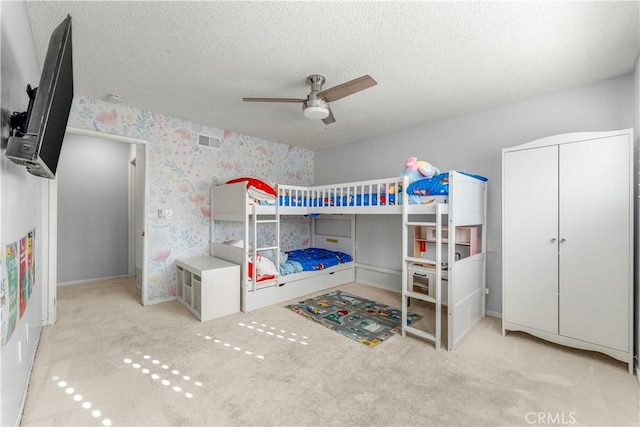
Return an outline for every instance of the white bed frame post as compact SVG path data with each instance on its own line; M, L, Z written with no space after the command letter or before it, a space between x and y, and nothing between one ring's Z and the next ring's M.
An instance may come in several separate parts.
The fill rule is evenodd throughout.
M253 244L250 248L250 262L252 262L253 266L252 276L251 280L252 286L252 291L256 290L259 274L259 267L257 258L258 250L258 223L259 225L258 216L256 213L256 206L255 203L252 207L252 213L250 221L252 222L252 240Z
M452 196L455 197L457 184L456 171L449 171L449 193L450 197L449 201L448 222L448 234L447 239L449 243L447 246L448 253L447 272L447 283L455 286L457 274L456 257L456 247L455 243L458 223L457 224L456 203L452 200ZM447 295L447 350L452 351L455 345L455 330L456 318L455 314L456 304L456 293L452 286L450 286Z
M483 294L482 301L482 319L486 318L486 301L488 294L488 290L486 284L486 274L487 252L487 216L488 198L487 185L485 182L484 189L484 206L483 210L482 231L482 243L481 248L484 259L483 265L482 280L482 290Z
M275 251L275 265L279 270L280 262L280 255L281 251L280 238L280 211L279 209L280 203L277 202L278 199L276 199L275 210L275 236L276 240L275 244L277 248ZM276 197L278 197L278 185L276 185L275 188L276 193Z
M442 248L443 240L442 236L443 232L442 221L443 215L442 208L443 208L442 204L436 204L436 252L435 273L436 277L435 290L435 297L436 301L435 306L435 329L434 333L435 337L435 349L439 350L441 346L441 334L442 328L441 311L442 298L441 300L442 290ZM456 245L449 245L449 252L451 255L451 248ZM451 280L449 275L447 280ZM452 218L450 214L448 218ZM452 292L448 292L449 296Z
M407 207L408 203L408 197L405 193L402 202L402 213L401 211L402 219L402 287L401 308L402 314L401 319L402 323L402 327L401 331L402 337L406 337L406 333L408 305L409 279L409 275L408 268L409 264L408 249L408 232L409 228L408 223L408 211ZM408 185L408 178L404 177L402 184L406 194L406 189ZM398 190L398 195L400 194Z

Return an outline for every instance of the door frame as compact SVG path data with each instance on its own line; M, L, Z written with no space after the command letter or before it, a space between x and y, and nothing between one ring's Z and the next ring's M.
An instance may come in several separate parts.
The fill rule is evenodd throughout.
M146 162L145 170L143 221L143 251L141 293L141 305L148 306L148 237L146 231L148 227L149 185L149 172L148 162L150 151L150 142L146 140L67 126L66 133L131 144L143 145ZM48 252L48 285L46 298L47 302L47 318L44 324L53 325L57 320L57 238L58 200L58 184L56 179L51 179L49 183L49 190L48 241L49 245Z

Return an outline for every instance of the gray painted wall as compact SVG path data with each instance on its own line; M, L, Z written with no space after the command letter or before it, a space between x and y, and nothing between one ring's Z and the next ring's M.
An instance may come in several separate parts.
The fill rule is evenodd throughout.
M128 275L128 229L129 171L130 149L129 144L78 135L66 134L57 174L58 186L58 283L73 282L108 277Z
M43 302L48 283L48 261L46 257L48 250L48 190L49 180L33 176L27 172L25 167L16 165L4 157L9 129L5 125L13 111L27 111L28 100L25 90L28 83L35 87L39 85L40 69L36 56L24 2L0 2L1 28L0 43L1 61L0 78L1 83L0 100L2 111L2 137L0 153L0 249L4 252L6 245L18 241L32 229L36 229L34 245L35 284L23 315L18 321L9 341L2 347L1 356L0 422L2 426L18 425L21 406L40 336L42 320L47 318L44 312L46 306ZM1 271L6 275L5 257L3 257Z
M428 161L445 171L454 169L476 173L489 178L488 215L488 240L487 285L490 291L487 301L487 310L497 313L502 312L501 252L501 149L555 134L583 131L601 131L628 128L634 126L634 75L630 74L619 77L498 107L475 112L389 134L315 152L315 184L322 184L397 176L401 172L405 158L412 156ZM374 236L386 236L375 244L359 244L356 261L365 264L377 265L400 270L401 258L400 219L381 218L377 220L369 218L364 221L357 219L357 238L360 243ZM388 238L390 233L397 233L397 239Z

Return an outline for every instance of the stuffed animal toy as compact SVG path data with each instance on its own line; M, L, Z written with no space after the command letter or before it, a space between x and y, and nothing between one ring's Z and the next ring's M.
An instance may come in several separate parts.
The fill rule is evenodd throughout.
M401 176L409 176L409 183L412 183L418 180L426 178L430 178L441 173L438 168L425 161L418 160L416 157L409 157L405 162L405 167L402 172Z
M409 176L409 184L410 184L421 179L432 178L432 177L440 174L440 170L428 162L419 160L415 157L409 157L405 162L405 167L400 176ZM398 189L395 185L391 185L388 190L384 186L382 191L386 191L390 194L395 194L398 190L402 191L402 182L398 182Z

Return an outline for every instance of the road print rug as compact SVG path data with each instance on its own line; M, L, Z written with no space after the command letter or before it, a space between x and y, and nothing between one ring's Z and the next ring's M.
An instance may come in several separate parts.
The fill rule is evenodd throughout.
M285 306L290 310L345 336L368 346L373 347L388 339L401 331L402 314L400 309L338 290L326 294ZM422 316L408 312L408 325L418 321Z

